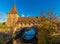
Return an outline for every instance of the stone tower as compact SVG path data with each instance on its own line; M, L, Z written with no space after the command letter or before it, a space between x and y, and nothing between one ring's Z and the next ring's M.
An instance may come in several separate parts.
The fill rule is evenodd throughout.
M19 17L18 12L15 5L14 6L11 12L8 13L8 16L6 24L8 27L12 27L15 26L16 21L17 23L18 17Z

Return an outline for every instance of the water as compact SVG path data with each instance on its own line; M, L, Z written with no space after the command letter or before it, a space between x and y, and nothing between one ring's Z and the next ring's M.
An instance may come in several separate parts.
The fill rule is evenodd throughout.
M24 39L29 40L33 38L36 34L35 30L33 29L30 30L25 32L24 35Z

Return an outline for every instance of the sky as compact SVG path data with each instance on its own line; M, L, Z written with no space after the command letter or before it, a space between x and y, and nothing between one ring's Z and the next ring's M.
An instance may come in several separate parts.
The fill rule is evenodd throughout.
M54 11L57 16L60 16L60 0L0 0L0 22L6 22L8 13L11 11L14 5L15 4L18 11L19 16L24 17L33 17L40 16L41 12L44 11L48 12L49 11L53 8L54 8Z

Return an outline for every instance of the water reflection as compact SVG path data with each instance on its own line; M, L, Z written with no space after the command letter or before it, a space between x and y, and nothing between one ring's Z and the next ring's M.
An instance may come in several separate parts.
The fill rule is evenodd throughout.
M26 43L32 43L37 41L36 34L36 29L31 27L31 28L26 27L24 28L19 31L19 35L18 33L15 38L20 38L21 42Z
M37 32L36 29L38 28L34 27L30 27L32 28L26 27L24 28L22 28L16 35L14 39L15 40L19 39L21 43L25 44L29 44L27 43L32 44L37 44L37 40L38 40L36 36ZM8 43L10 44L12 42L12 38Z

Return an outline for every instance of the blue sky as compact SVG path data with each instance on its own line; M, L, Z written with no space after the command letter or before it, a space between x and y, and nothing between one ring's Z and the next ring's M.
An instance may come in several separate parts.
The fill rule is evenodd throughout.
M40 16L40 12L42 11L46 11L47 12L53 8L54 8L55 14L58 16L60 16L60 0L0 0L0 22L5 22L7 20L7 16L8 14L12 9L15 3L17 8L17 9L20 16L26 16L24 17L30 16L28 17L35 16L33 17L37 16ZM14 3L14 1L15 1L15 2Z

